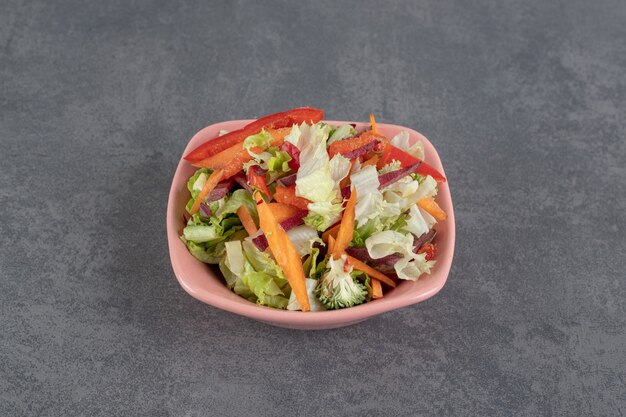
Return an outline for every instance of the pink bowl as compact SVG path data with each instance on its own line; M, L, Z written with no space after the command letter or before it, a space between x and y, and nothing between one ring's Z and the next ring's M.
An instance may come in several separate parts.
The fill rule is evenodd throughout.
M453 207L448 183L439 184L438 203L448 214L447 220L436 225L438 246L440 251L437 257L438 261L430 275L423 275L417 282L403 281L395 288L385 293L384 298L354 307L345 309L319 312L305 312L280 310L258 305L236 295L227 288L217 267L206 265L193 257L179 238L184 227L183 212L189 197L185 183L196 169L181 158L172 181L167 210L167 231L170 257L174 272L181 286L193 297L215 307L277 326L296 329L327 329L351 325L380 314L417 303L435 295L444 285L450 270L453 256L455 240L455 225ZM377 123L379 131L390 138L403 130L408 131L412 141L421 139L425 148L425 160L445 175L440 159L433 145L422 135L415 131L401 126ZM184 151L183 156L202 143L217 136L221 129L231 131L242 127L251 120L236 120L214 124L203 129L193 136ZM342 121L327 121L331 124L355 123ZM359 128L368 123L356 123Z

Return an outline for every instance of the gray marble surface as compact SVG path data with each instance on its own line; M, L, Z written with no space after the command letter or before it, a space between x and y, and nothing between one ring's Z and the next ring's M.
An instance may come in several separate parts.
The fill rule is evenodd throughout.
M350 2L35 1L3 0L0 9L0 416L112 416L436 415L613 416L626 414L626 3L622 1L488 1ZM165 211L171 176L187 140L203 126L223 120L251 117L300 105L323 107L329 119L365 119L372 110L380 121L405 125L423 132L437 147L449 176L457 217L457 249L449 281L441 293L427 301L339 331L303 332L275 328L217 310L192 299L178 285L171 269L165 235Z

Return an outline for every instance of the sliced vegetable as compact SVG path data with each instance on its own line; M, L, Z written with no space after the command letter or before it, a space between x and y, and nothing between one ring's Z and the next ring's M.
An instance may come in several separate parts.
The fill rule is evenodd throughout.
M417 162L417 163L402 168L398 170L393 171L380 175L379 180L380 185L379 186L380 189L384 188L388 186L405 177L415 170L418 169L422 162Z
M378 279L372 278L370 283L372 291L372 296L371 294L372 299L378 299L383 298L383 292L381 283Z
M332 253L335 259L339 258L341 254L348 246L352 240L355 222L355 208L357 200L357 192L355 188L351 194L344 211Z
M241 222L249 236L253 236L259 231L255 223L246 207L242 205L237 211L237 214Z
M375 118L373 113L370 113L370 119L371 131L374 133L378 133Z
M328 242L329 236L331 236L336 239L338 233L341 225L341 223L339 223L326 230L322 235L322 239L324 242Z
M375 149L381 142L377 139L376 139L360 147L353 150L342 153L340 154L349 159L353 159L361 157L367 155L371 151Z
M443 221L447 218L447 214L438 205L433 198L423 198L416 203L438 221Z
M200 203L202 203L223 177L223 173L220 169L212 173L207 180L204 185L202 189L196 198L189 213L192 215L198 211L200 207Z
M446 182L446 178L433 167L423 161L400 149L386 142L383 153L379 160L379 166L383 166L395 160L399 161L402 167L416 166L412 172L416 172L424 176L430 175L438 182Z
M301 197L296 196L296 188L295 184L290 186L286 187L277 186L273 198L278 202L292 205L301 209L307 209L310 202L306 199Z
M414 249L415 251L419 250L422 246L432 241L436 235L436 231L435 229L431 229L428 233L424 234L414 241Z
M288 237L293 244L300 257L310 254L312 249L312 245L316 242L320 242L317 230L306 225L300 225L293 228L287 232Z
M234 180L229 180L218 183L217 185L210 193L206 198L206 202L210 202L218 200L226 196L234 184Z
M271 198L271 194L267 184L266 173L257 165L252 165L248 170L247 175L249 184L253 187L264 193L267 198Z
M285 231L276 220L269 207L257 192L255 198L257 202L257 209L259 213L261 229L263 230L267 237L270 249L277 263L282 269L289 282L290 285L302 310L306 312L310 310L310 304L307 292L305 277L300 257Z
M335 240L336 239L332 236L329 236L328 239L328 253L331 254L334 252Z
M346 255L349 263L357 270L364 272L374 278L379 280L387 285L391 287L395 287L396 283L390 278L373 268L361 261L349 255Z
M258 131L264 128L267 129L275 129L284 128L303 123L311 124L316 123L322 120L324 115L323 110L307 107L302 107L289 110L290 111L281 112L265 116L257 120L246 125L244 129L252 131Z

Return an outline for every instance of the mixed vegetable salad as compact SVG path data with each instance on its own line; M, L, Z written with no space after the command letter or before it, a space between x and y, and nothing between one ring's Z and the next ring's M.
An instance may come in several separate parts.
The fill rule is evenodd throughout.
M220 132L220 136L201 145L184 157L197 169L187 182L191 197L186 207L185 225L181 238L193 256L205 263L218 264L228 287L242 297L262 305L283 309L309 311L345 308L379 299L400 280L416 280L434 266L437 253L434 225L446 219L446 213L436 204L437 183L447 181L438 171L424 162L423 143L411 143L407 131L388 139L378 131L374 117L370 115L370 128L360 131L350 124L335 126L322 122L324 111L306 107L265 116L236 131Z

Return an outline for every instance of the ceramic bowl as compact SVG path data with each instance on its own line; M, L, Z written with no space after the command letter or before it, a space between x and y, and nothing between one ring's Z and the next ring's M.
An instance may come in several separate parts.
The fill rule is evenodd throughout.
M384 298L350 308L329 311L313 312L288 311L261 306L240 297L228 289L217 266L204 264L193 257L179 238L184 226L183 209L189 198L186 182L195 170L181 155L171 186L167 210L167 230L170 258L175 275L183 289L193 297L209 305L272 325L295 329L327 329L351 325L383 313L411 305L432 297L445 285L450 269L453 256L455 240L455 220L449 186L449 182L440 184L437 198L437 202L448 215L446 221L436 224L438 249L437 262L430 275L425 274L417 281L401 281L397 287L385 293ZM389 138L404 130L408 131L412 141L422 140L425 150L425 161L445 175L441 161L433 145L421 134L411 129L401 126L378 123L378 130ZM242 127L251 120L235 120L213 124L199 131L188 143L183 153L185 155L200 144L217 136L220 130L232 131ZM331 124L356 123L341 121L327 121ZM356 122L357 128L363 127L370 124Z

